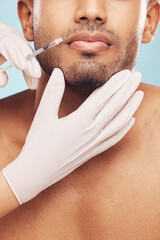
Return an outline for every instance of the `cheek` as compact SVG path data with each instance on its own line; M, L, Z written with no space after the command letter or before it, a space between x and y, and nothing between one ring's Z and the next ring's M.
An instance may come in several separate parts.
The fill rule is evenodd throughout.
M41 17L42 16L42 12L41 9L42 11L41 2L39 3L35 2L36 6L35 8L34 6L34 14L33 12L34 20L34 31L36 31L39 26Z
M62 16L60 12L60 14L54 14L53 12L49 14L49 11L47 15L43 12L40 19L36 29L35 30L36 32L34 33L38 33L39 37L43 36L44 40L45 38L45 43L48 42L48 43L54 40L54 39L62 37L65 32L69 29L75 28L73 26L73 21L71 17L71 14L67 16L70 16L66 18L65 19L65 15Z
M47 4L46 5L46 1L42 1L41 7L43 10L41 16L41 22L47 24L45 25L50 26L54 25L55 30L61 32L74 24L74 17L76 10L76 1L74 0L47 0Z
M133 2L132 0L128 1L117 1L113 0L112 3L111 5L110 3L110 9L108 9L108 17L107 26L114 32L118 35L121 42L125 41L130 32L138 32L141 12L141 7L139 1L135 0ZM137 5L135 2L137 1ZM110 2L112 1L110 0L109 0Z

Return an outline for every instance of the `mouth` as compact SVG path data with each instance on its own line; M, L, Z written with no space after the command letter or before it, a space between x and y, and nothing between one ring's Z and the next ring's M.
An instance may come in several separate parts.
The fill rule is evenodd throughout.
M68 39L67 38L66 44L71 48L80 51L95 52L104 51L112 47L113 44L111 39L110 39L106 36L102 34L98 33L91 34L87 33L81 33L73 35Z

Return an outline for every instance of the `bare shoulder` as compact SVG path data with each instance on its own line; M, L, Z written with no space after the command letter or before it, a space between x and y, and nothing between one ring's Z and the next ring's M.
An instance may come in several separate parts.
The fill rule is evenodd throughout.
M152 153L152 157L155 153L158 157L157 161L159 161L160 153L159 143L160 141L160 87L142 83L139 88L141 90L144 92L144 97L142 102L135 115L136 121L136 128L135 128L137 136L141 139L141 144L143 145L146 152L150 150L150 151L154 150Z
M148 84L142 83L139 88L141 90L144 92L144 98L142 104L142 109L141 107L142 113L143 115L144 113L144 116L148 115L147 119L148 118L152 117L152 120L158 120L160 125L160 87ZM158 116L158 119L157 118Z
M32 107L34 104L35 95L35 91L28 90L8 97L1 100L0 101L0 167L3 167L3 164L9 163L17 154L21 148L23 146L26 135L30 126L31 121L31 117Z
M35 91L27 90L11 96L10 96L1 100L0 101L0 126L1 126L0 130L1 134L0 135L5 132L6 134L7 129L10 129L10 127L14 128L13 126L14 124L15 128L18 128L18 125L21 121L21 123L25 122L30 115L31 109L33 105L35 97Z
M16 110L16 112L21 111L23 107L31 103L31 102L35 97L35 91L27 90L22 92L21 92L17 94L10 96L0 100L0 114L1 118L0 119L4 117L2 116L7 116L13 114Z
M158 86L153 85L144 83L143 82L140 86L140 88L143 92L144 91L145 96L146 100L151 101L152 101L153 98L155 102L156 100L155 104L156 103L160 102L160 87Z

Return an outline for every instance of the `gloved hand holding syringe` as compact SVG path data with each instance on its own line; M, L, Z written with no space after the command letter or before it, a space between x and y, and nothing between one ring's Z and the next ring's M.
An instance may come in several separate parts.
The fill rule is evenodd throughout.
M34 57L35 57L40 54L52 47L60 44L63 40L62 38L58 38L60 39L56 39L52 42L37 50L33 52L33 53L26 56L26 60L30 60ZM6 67L1 71L4 72L2 71L7 71L9 69L13 67L13 65L10 65Z
M2 23L0 23L0 65L1 65L8 61L11 64L5 68L4 69L0 68L0 88L2 88L6 86L8 82L8 77L7 72L6 72L9 68L14 67L22 71L25 80L27 84L28 88L33 90L37 89L38 84L38 80L41 76L42 70L39 63L35 57L37 55L50 48L54 46L56 46L60 43L62 39L57 39L38 50L34 52L31 46L21 33L20 34L17 30L10 26L8 26Z

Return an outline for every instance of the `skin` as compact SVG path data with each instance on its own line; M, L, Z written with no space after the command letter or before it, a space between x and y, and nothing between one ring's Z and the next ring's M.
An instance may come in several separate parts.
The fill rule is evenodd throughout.
M67 95L71 103L76 93L76 103L77 107L99 86L103 85L114 74L124 69L128 69L132 70L136 62L140 47L140 43L149 43L153 38L157 27L158 21L150 21L150 15L157 15L158 11L158 6L157 1L154 1L147 6L146 1L118 1L113 1L89 1L85 4L81 1L51 1L46 5L45 1L35 1L36 8L33 8L33 18L29 21L33 21L33 28L23 28L26 39L30 40L34 40L36 49L43 46L54 39L62 36L66 41L68 37L77 32L100 32L110 37L113 42L113 46L109 51L96 53L92 53L92 58L84 53L72 50L64 43L57 47L53 48L38 56L38 58L43 69L50 76L55 67L59 67L64 73L66 81L66 87L69 91ZM40 81L37 93L36 106L38 106L43 90L48 80L48 77L47 80ZM53 4L56 15L53 12L50 6ZM72 103L68 108L72 111L73 105ZM148 13L148 17L146 20L146 13ZM121 14L119 14L119 9L121 9ZM21 22L24 27L25 23Z
M132 69L136 60L139 48L138 45L142 36L145 19L135 14L135 12L140 12L140 5L138 0L136 4L132 1L125 2L123 1L102 1L98 3L97 1L85 4L81 1L81 5L78 1L59 1L58 3L54 1L50 1L47 6L42 0L41 5L38 9L42 14L36 13L34 16L34 40L36 49L46 44L46 42L50 42L55 38L61 36L65 39L63 44L56 48L51 49L50 51L38 56L40 62L42 67L49 76L55 67L58 67L63 70L67 84L71 84L74 86L82 88L95 88L104 84L115 73L127 68ZM86 32L93 33L98 32L103 33L109 37L113 43L111 50L96 53L92 52L89 53L85 52L72 51L65 43L69 36L81 32ZM56 15L52 13L50 6L53 3ZM86 4L87 11L84 20L83 18ZM143 1L142 8L146 8L146 2ZM126 16L130 24L126 25ZM122 14L118 14L120 7ZM39 1L35 1L35 5L37 5ZM125 28L119 27L125 25ZM69 59L68 56L72 56Z
M145 92L145 97L139 109L135 115L136 123L132 129L122 141L107 151L93 158L68 176L43 192L37 197L0 220L0 238L7 239L85 239L126 240L130 239L149 240L158 240L160 235L160 187L160 162L159 138L160 124L159 120L160 112L159 108L160 102L160 88L142 83L138 88ZM0 143L2 147L0 151L0 169L4 167L18 156L21 150L50 75L55 67L60 67L66 77L66 87L59 113L59 117L66 116L78 108L85 99L99 86L105 83L115 73L125 68L133 69L139 52L140 43L147 43L151 42L156 32L159 20L159 5L157 0L151 1L148 6L144 0L106 1L77 1L69 0L55 1L35 0L36 7L32 9L32 3L28 0L19 0L18 5L18 12L25 37L28 41L34 40L36 49L58 37L63 36L67 37L76 31L98 31L110 36L114 43L113 48L108 53L102 52L95 54L81 53L70 49L64 44L43 53L39 58L40 63L44 70L37 90L33 92L29 90L11 97L1 100L0 105L1 112L0 123L2 127ZM1 181L0 187L6 194L4 199L11 209L5 210L6 214L18 206L16 201L1 173L0 174ZM89 78L87 85L83 83ZM76 76L72 74L76 71Z
M104 84L113 74L125 68L132 69L134 65L134 60L137 56L137 52L138 48L137 43L142 34L141 32L138 37L136 26L138 21L137 15L127 14L132 25L132 31L129 25L121 32L121 28L117 28L116 26L125 24L126 19L124 16L133 9L133 2L128 6L122 1L109 1L105 3L102 1L98 3L90 3L87 7L94 10L93 11L91 19L89 21L89 16L82 20L82 14L84 4L80 4L79 11L76 12L77 5L77 1L60 1L54 5L55 10L58 14L54 15L49 8L51 1L45 8L45 3L42 2L41 8L45 10L39 20L37 16L34 19L34 30L34 39L36 48L43 46L47 42L49 42L56 37L61 36L65 39L63 44L56 48L51 49L49 52L46 52L38 57L42 67L49 76L56 66L62 69L65 75L66 83L83 88L95 88ZM88 33L98 32L103 33L109 37L110 37L113 42L112 50L97 53L91 52L90 53L73 51L65 44L67 38L72 35L80 32L90 32ZM122 8L122 15L117 14L119 10L118 7ZM96 16L99 14L99 20L93 21ZM135 11L139 11L139 4L135 7ZM46 16L45 12L48 12L50 17L44 17ZM71 11L64 11L66 7ZM73 22L75 13L76 11L75 22ZM64 24L63 18L67 19ZM69 14L70 18L66 18ZM67 57L71 55L71 59ZM62 16L65 12L66 15ZM59 23L54 25L53 23Z

